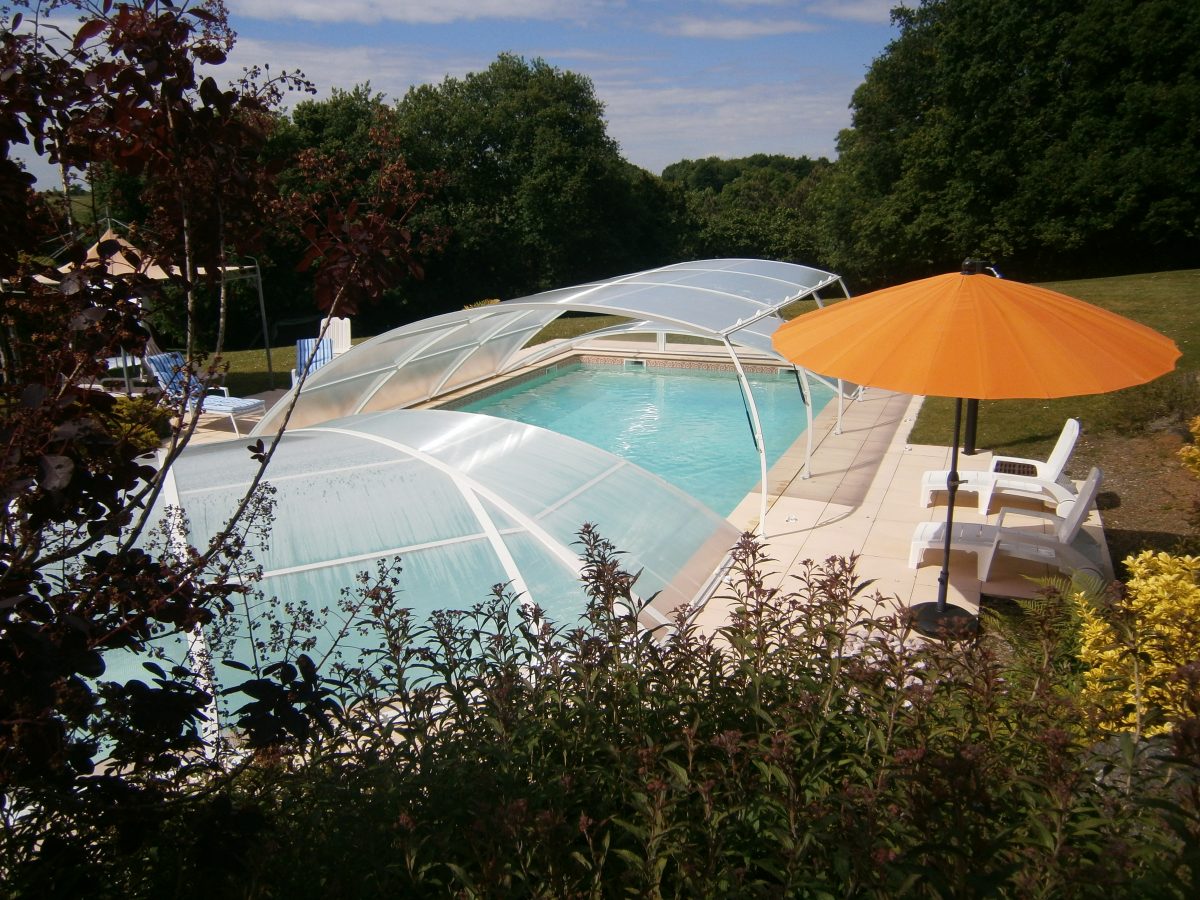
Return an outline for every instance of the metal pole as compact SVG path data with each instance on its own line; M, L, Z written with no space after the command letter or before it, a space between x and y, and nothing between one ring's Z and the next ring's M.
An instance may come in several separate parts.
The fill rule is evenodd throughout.
M947 517L945 530L943 563L938 579L937 614L943 614L946 608L953 527L953 517L956 494L960 483L958 468L958 451L963 403L962 398L955 399L954 435L950 468L947 479Z
M262 285L261 272L257 259L253 257L246 257L253 262L255 271L255 281L257 289L262 323L264 343L268 373L268 389L274 389L274 376L271 357L270 335L268 329L268 322Z
M913 627L919 634L942 639L971 639L978 633L979 625L978 617L960 606L950 606L947 602L951 546L952 544L954 503L960 482L957 466L963 400L957 398L950 470L947 479L948 503L942 565L939 575L937 600L915 604L910 608L913 616Z
M979 403L978 399L968 399L966 405L965 429L962 452L966 455L975 455L976 451L976 431Z
M813 428L812 395L807 376L807 370L794 367L798 374L798 381L802 381L801 392L804 401L806 414L806 454L804 467L802 473L802 478L807 479L811 477L811 458L813 450Z
M727 336L722 336L738 376L740 388L743 392L749 414L752 436L755 442L759 457L761 482L759 536L764 540L769 536L766 523L768 508L767 498L768 484L768 469L766 459L765 442L763 437L760 419L748 379L735 350Z

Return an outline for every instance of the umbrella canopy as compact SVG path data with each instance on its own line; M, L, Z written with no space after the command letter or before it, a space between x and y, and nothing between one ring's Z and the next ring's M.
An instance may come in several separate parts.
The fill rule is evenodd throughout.
M87 251L86 262L94 265L102 260L100 246L107 242L115 242L117 249L103 258L106 273L111 276L127 276L135 274L142 274L153 280L165 280L181 272L177 266L168 270L158 264L127 240L109 228ZM227 280L241 278L255 277L257 269L249 266L226 266L221 269ZM75 267L72 263L59 267L59 272L68 273ZM206 270L202 266L196 270L199 275L205 274Z
M1181 353L1172 340L1147 327L1106 310L1056 292L1015 281L978 274L953 273L915 281L863 295L803 315L780 327L771 338L776 351L810 370L862 384L913 394L980 399L1048 398L1103 393L1146 382L1172 370Z

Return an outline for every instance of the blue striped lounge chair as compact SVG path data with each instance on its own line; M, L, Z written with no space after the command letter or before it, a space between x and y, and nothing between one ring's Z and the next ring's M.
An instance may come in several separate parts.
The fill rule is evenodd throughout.
M296 349L296 368L291 371L293 387L299 380L300 374L307 369L307 375L311 374L334 358L333 342L328 338L321 339L311 338L297 340Z
M264 400L231 397L226 387L214 387L206 389L203 383L194 375L188 374L183 356L178 351L146 356L145 362L163 391L172 401L179 401L186 395L189 409L194 409L199 403L201 413L228 416L236 434L241 435L235 417L256 414L262 415L266 412Z

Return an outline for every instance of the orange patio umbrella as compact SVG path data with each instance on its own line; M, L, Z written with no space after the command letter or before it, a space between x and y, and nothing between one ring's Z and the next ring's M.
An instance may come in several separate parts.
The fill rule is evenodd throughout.
M917 609L918 625L947 621L946 597L954 499L958 483L957 461L962 399L1051 398L1103 393L1147 382L1172 370L1181 353L1172 340L1137 322L1057 292L981 273L978 262L967 260L963 272L936 276L869 293L803 315L781 326L772 337L774 348L792 362L819 374L904 393L957 398L950 476L945 551L935 610Z

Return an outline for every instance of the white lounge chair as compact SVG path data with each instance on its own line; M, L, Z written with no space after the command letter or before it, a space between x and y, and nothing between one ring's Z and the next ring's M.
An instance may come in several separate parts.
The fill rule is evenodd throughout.
M296 344L296 368L291 370L292 386L296 384L299 379L299 374L307 369L307 374L310 375L334 358L333 342L328 338L320 339L308 338L299 340Z
M1062 570L1082 570L1099 571L1099 564L1073 546L1095 500L1102 477L1101 471L1094 466L1075 498L1060 503L1057 512L1002 509L995 524L954 523L951 548L973 552L977 554L977 574L980 581L987 581L995 556L1002 555L1043 562ZM914 532L910 548L909 566L916 569L920 566L926 550L944 548L946 522L929 521L919 524ZM1055 526L1052 535L1005 524L1009 513L1015 515L1044 518Z
M144 362L154 375L164 393L173 401L181 400L186 394L188 409L193 409L200 403L202 413L224 415L229 417L236 434L240 434L235 416L266 413L265 401L230 396L226 387L207 388L195 375L188 374L183 356L177 352L147 355ZM209 389L220 393L208 393Z
M1004 456L993 457L990 469L986 471L960 470L958 491L974 492L978 499L978 510L985 515L989 510L993 494L999 493L1039 499L1053 506L1074 498L1076 488L1063 472L1080 434L1080 422L1070 417L1064 425L1056 444L1046 461ZM924 472L921 483L920 502L922 506L929 506L934 492L947 490L948 470Z

